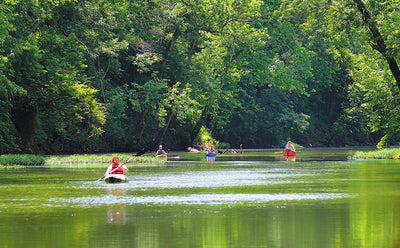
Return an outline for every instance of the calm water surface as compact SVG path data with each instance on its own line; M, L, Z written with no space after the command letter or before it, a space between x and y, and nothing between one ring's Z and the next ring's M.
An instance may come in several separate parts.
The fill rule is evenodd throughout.
M89 169L64 169L44 168L0 169L0 247L140 247L174 248L203 247L217 248L228 247L308 248L351 247L391 248L400 247L400 160L381 160L349 161L345 158L352 151L344 150L301 151L296 159L284 159L273 152L255 152L242 155L220 155L215 162L206 162L201 154L176 153L166 163L158 167L132 169L128 174L131 180L127 184L109 185L95 180L102 176L105 170Z

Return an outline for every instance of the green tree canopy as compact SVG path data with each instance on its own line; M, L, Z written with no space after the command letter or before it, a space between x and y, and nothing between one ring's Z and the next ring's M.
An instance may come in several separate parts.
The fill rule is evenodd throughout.
M241 143L246 147L260 147L281 146L289 139L306 146L327 146L376 144L378 135L384 136L380 146L389 145L399 132L398 121L399 81L396 66L399 55L399 41L396 27L400 20L397 1L327 0L197 0L193 1L157 0L142 1L114 0L63 0L33 1L7 0L0 3L0 153L21 152L50 153L96 151L130 151L165 144L167 148L178 149L193 145L201 130L209 130L214 139L238 147Z

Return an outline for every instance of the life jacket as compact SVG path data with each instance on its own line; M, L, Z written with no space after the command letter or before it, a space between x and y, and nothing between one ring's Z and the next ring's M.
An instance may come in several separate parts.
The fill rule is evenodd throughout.
M124 174L124 172L122 168L122 166L118 168L117 169L118 165L119 164L112 164L112 170L110 171L114 171L110 174Z
M286 145L285 147L285 151L286 150L294 151L294 146L292 145Z

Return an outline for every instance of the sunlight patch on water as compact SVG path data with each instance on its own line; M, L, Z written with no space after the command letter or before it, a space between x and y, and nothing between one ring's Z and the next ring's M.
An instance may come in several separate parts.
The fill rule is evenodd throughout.
M287 202L307 200L331 200L351 197L352 196L347 194L327 193L318 193L314 194L304 193L298 194L193 194L181 196L175 196L171 195L167 196L141 196L137 197L133 196L119 196L111 195L88 197L66 198L53 198L49 199L50 205L57 206L86 207L90 207L104 205L124 204L128 205L141 204L153 204L170 205L174 204L193 205L213 205L236 204L260 204L274 202Z
M268 185L287 183L291 183L293 179L308 176L310 174L294 173L283 173L280 171L269 172L263 171L250 171L218 171L206 172L184 173L171 173L160 176L156 176L142 177L138 176L134 177L130 177L130 181L124 185L114 186L117 187L122 187L126 189L135 188L135 189L156 188L201 188L205 187L209 188L241 186ZM105 186L102 182L92 185L92 187L114 187L112 186Z

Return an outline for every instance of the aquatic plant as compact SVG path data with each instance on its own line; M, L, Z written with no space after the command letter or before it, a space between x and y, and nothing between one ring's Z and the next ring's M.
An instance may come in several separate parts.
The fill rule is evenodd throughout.
M35 166L40 165L44 165L46 160L45 157L37 155L27 154L7 154L5 155L1 155L0 158L0 164L3 165L31 165Z

